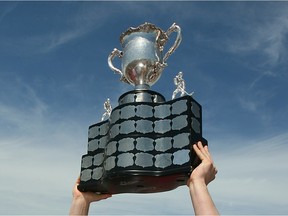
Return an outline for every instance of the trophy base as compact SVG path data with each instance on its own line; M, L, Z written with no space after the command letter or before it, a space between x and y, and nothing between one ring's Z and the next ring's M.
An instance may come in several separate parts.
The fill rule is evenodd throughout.
M188 174L184 175L182 172L177 174L168 175L162 176L150 176L135 174L130 174L116 175L113 177L107 178L103 184L99 185L95 184L95 182L88 183L82 184L78 186L78 190L85 192L89 187L89 191L96 192L103 194L135 193L154 193L167 191L172 190L182 185L186 184L188 178Z
M184 96L166 102L163 96L155 92L148 90L136 90L124 94L120 98L118 106L112 110L109 120L100 122L89 127L88 140L88 153L82 156L80 183L77 188L82 192L87 191L112 194L125 193L149 193L162 192L174 189L181 185L185 185L193 168L197 167L201 162L191 146L198 141L202 141L203 145L207 145L207 140L202 137L202 118L201 105L190 96Z
M194 151L192 149L190 153L191 161L185 166L178 166L168 170L163 169L162 171L136 170L116 170L112 173L110 173L100 181L90 180L86 182L81 182L78 186L78 190L82 192L88 192L86 191L95 192L101 194L108 194L131 193L155 193L169 191L175 189L180 186L186 185L191 173L201 162ZM198 140L201 141L204 146L208 144L206 139L202 138Z

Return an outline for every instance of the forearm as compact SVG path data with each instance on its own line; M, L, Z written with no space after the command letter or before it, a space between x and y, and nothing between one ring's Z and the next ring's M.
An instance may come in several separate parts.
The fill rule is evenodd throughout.
M189 188L190 194L192 201L195 214L196 215L219 215L219 214L212 199L210 195L207 187L205 183L206 182L199 182L195 183L190 183Z
M72 204L70 210L69 215L88 215L89 209L90 204L84 199L80 198L76 199L78 198L73 198Z

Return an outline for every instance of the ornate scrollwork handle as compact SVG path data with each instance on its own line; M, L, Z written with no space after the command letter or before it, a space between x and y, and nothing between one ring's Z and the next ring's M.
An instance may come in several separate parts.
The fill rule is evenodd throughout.
M176 39L173 45L167 52L164 56L163 61L164 64L166 61L173 52L177 49L180 44L182 40L181 28L177 25L175 24L177 23L173 23L171 27L166 31L166 35L169 37L169 36L172 32L176 32L177 34Z
M108 59L108 64L111 70L121 75L122 78L123 76L123 75L122 71L114 66L112 62L116 55L117 56L120 58L124 57L123 56L123 55L122 51L117 50L119 49L114 48L114 50L109 54Z

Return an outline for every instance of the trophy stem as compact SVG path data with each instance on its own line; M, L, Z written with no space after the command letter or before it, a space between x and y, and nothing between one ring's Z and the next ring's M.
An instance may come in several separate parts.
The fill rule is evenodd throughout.
M151 87L147 84L140 84L135 86L135 90L149 90L150 88Z

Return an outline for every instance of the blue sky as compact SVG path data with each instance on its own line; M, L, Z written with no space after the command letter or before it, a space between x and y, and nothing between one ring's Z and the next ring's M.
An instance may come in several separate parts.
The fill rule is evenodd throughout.
M221 215L248 214L288 214L287 188L288 172L288 104L287 100L288 70L288 2L117 2L35 2L0 2L0 155L1 165L0 180L0 214L67 214L70 206L72 187L80 171L81 156L87 152L87 133L89 125L99 122L103 113L103 103L109 97L113 107L117 106L119 96L134 88L119 81L119 76L111 71L107 64L107 57L114 48L122 49L118 37L131 26L135 27L147 21L156 25L166 31L175 21L182 29L183 40L176 52L171 55L161 78L152 88L165 96L168 101L174 89L173 79L179 71L183 71L188 93L194 91L194 97L203 107L203 136L207 139L216 164L219 170L216 180L208 186ZM175 215L193 214L187 186L183 186L171 191L153 194L121 194L92 205L90 214ZM171 45L175 37L171 35L167 48Z

